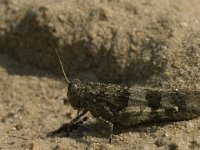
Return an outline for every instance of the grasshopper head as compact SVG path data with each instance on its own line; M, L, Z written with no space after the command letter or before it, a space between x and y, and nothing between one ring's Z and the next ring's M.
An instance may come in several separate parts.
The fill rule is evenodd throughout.
M81 81L77 79L73 80L73 81L69 83L68 90L68 99L72 107L79 109L80 107L80 87Z

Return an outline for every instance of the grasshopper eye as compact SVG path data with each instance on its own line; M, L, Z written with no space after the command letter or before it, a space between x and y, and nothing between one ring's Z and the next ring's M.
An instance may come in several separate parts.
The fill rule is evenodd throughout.
M78 88L77 84L73 84L71 87L72 92L76 92Z
M72 83L70 85L69 83L68 91L67 96L68 94L68 99L72 107L77 108L79 108L79 99L80 101L79 96L78 89L79 91L78 86L78 84Z

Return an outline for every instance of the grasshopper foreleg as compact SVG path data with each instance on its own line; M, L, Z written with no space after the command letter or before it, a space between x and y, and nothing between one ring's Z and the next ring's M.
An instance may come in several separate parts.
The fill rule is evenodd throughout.
M69 125L72 125L77 123L81 117L85 115L88 111L84 110L82 110L84 111L76 116L78 117L76 117L69 122Z

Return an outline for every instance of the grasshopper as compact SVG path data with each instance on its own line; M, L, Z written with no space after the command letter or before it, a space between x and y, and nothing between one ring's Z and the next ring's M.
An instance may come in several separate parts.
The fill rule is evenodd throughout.
M143 124L152 122L175 121L188 120L196 118L200 115L200 91L189 91L170 90L154 88L142 87L131 88L125 87L119 85L111 84L98 83L86 82L81 82L80 80L76 79L69 81L65 73L63 65L60 57L57 50L56 50L59 60L63 74L68 85L68 98L69 102L73 108L78 109L81 113L68 124L68 128L74 126L80 122L80 118L84 116L87 112L91 113L93 117L100 119L108 124L109 130L109 141L111 142L113 127L120 125L126 128L127 127Z

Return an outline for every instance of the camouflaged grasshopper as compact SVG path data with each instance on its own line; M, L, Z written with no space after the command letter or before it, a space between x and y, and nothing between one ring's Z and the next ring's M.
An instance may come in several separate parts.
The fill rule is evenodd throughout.
M200 91L192 91L192 92L173 90L167 90L151 88L147 88L141 87L133 88L123 87L118 85L112 84L96 83L88 82L84 83L77 79L70 82L67 77L64 70L61 60L57 51L56 51L59 59L64 76L68 85L68 99L72 107L82 112L68 124L72 126L80 122L80 118L84 116L89 111L94 117L102 120L108 124L109 128L110 142L112 137L113 127L118 125L126 127L152 122L175 121L187 120L195 118L200 115Z

